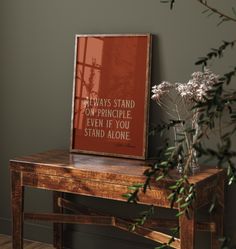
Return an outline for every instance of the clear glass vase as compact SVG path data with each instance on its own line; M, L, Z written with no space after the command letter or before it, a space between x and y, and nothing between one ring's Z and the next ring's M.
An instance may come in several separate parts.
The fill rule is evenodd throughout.
M194 149L194 145L197 141L199 132L199 127L196 121L192 123L192 127L191 128L195 130L194 134L186 132L186 128L180 125L175 127L174 128L175 141L175 146L179 146L178 142L180 139L184 139L181 143L182 147L181 154L178 155L178 159L177 170L180 174L185 174L189 175L197 173L200 169L200 166L198 161L197 152L195 148Z
M189 168L190 174L194 174L198 172L199 172L200 168L200 165L198 159L197 154L195 149L193 149L193 154L192 159L190 163Z
M192 158L186 157L188 158L185 160L189 160L191 161L187 163L186 161L181 160L180 155L178 160L177 169L178 173L182 174L184 173L188 175L195 174L200 171L200 165L198 161L197 154L195 149L192 149L192 155L190 157Z

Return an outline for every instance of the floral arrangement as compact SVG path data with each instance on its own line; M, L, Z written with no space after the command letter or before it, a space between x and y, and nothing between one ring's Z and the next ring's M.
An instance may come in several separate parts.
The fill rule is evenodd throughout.
M219 75L215 74L208 69L204 69L204 72L194 72L191 79L186 83L175 83L173 84L165 81L158 85L152 86L152 92L153 94L151 98L163 109L168 116L170 120L175 121L173 126L174 136L174 140L177 147L180 140L182 149L178 156L178 165L177 167L180 173L193 173L200 168L198 167L196 151L194 147L199 137L200 132L200 128L198 124L200 115L199 108L194 108L198 102L204 103L210 96L210 94L213 89L219 82Z
M232 145L231 140L236 133L236 91L228 89L229 84L231 80L236 74L236 68L220 77L208 69L205 68L202 72L195 72L191 75L191 79L186 83L170 83L166 81L152 87L152 94L151 98L157 103L168 117L167 122L163 122L154 129L154 133L159 132L164 135L169 134L172 128L174 136L174 146L170 144L171 138L164 139L162 145L158 148L156 160L144 173L146 180L142 183L133 184L129 189L131 191L123 195L129 200L127 201L135 203L139 201L139 195L141 192L145 193L151 188L150 184L153 180L157 182L164 178L172 177L169 171L176 167L180 173L173 184L168 188L172 191L168 197L171 208L177 202L181 209L177 212L176 217L183 215L190 216L196 194L195 190L195 186L188 181L188 175L194 173L199 170L198 159L203 156L208 160L214 160L217 167L227 169L228 183L229 185L236 181L236 172L235 163L236 153ZM132 225L132 230L135 230L137 226L143 225L149 217L153 215L154 209L151 205L148 210ZM169 247L178 233L179 227L172 228L172 236L169 241L154 249L161 249ZM204 139L211 139L211 135L214 136L215 146L209 146ZM213 196L213 201L209 209L210 213L215 207L217 196ZM227 239L223 241L223 245L228 244ZM216 142L216 135L220 139Z

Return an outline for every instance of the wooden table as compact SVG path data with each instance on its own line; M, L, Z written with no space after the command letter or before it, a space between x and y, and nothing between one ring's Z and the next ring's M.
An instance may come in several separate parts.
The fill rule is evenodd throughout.
M30 156L20 157L10 161L11 178L12 186L13 249L23 249L23 225L24 219L46 220L54 222L54 247L58 249L63 248L63 236L62 223L69 223L92 224L108 225L129 231L129 226L131 221L105 214L100 213L83 206L76 206L69 201L63 198L63 193L72 193L80 195L92 196L121 201L126 201L121 195L127 192L127 187L135 183L143 183L145 179L143 175L144 170L148 168L148 163L141 160L132 160L91 155L71 154L67 151L54 150L48 152L36 154ZM223 234L224 186L225 171L214 168L203 168L201 172L189 178L190 183L195 184L196 192L196 198L191 218L182 215L179 219L180 235L170 246L174 248L189 249L195 248L194 244L196 232L196 230L209 231L212 238L211 248L214 249L220 248L217 238ZM54 191L54 213L24 213L24 187L30 187ZM169 187L174 180L169 179L165 179L156 183L152 183L152 188L147 193L140 196L140 203L159 207L170 208L170 204L167 197L170 193ZM134 233L158 242L166 243L170 240L170 236L157 231L156 227L174 226L176 221L152 218L142 227L138 227ZM197 221L195 217L199 208L210 203L212 199L213 194L216 194L218 201L214 212L211 216L211 220L206 222ZM63 214L64 208L79 212L75 215ZM178 205L174 205L174 209L179 209Z

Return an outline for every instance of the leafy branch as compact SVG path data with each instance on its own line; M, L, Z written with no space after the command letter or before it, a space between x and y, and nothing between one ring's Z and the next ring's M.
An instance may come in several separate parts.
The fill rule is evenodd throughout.
M219 240L221 244L221 249L235 249L236 247L234 244L233 246L231 239L227 237L222 237L224 238L220 238Z
M217 24L219 25L223 23L223 22L230 21L236 22L236 18L230 16L224 13L213 7L209 5L207 0L197 0L198 2L207 8L207 10L211 11L213 13L217 14L219 16L220 20L221 21Z
M211 14L217 14L219 16L220 20L221 21L217 24L219 25L223 23L224 22L231 21L236 22L236 18L233 17L228 15L217 9L208 4L208 1L206 0L197 0L199 3L203 5L206 9L207 10L203 12L205 13L211 10ZM170 9L173 9L174 5L176 1L174 0L161 0L161 3L166 3L170 4ZM236 16L236 12L234 8L232 8L232 13L233 11L234 16Z
M178 156L182 154L183 146L183 140L181 139L178 140L176 146L169 146L168 139L166 141L163 146L164 147L159 148L156 162L150 165L148 169L144 173L146 179L144 183L140 183L134 184L128 188L129 192L123 195L129 202L136 203L140 201L139 196L141 193L145 193L152 187L151 183L156 183L160 181L164 178L169 177L173 182L169 187L170 194L169 194L168 198L170 202L170 208L176 207L176 205L180 206L176 215L178 217L182 215L190 216L191 211L195 198L195 188L193 184L189 183L187 175L181 173L178 178L174 179L171 174L171 169L176 168L182 158ZM152 205L148 210L142 213L139 218L135 220L130 229L133 231L138 227L136 226L144 225L146 221L152 217L154 213L154 209ZM159 132L163 135L164 131L179 125L183 121L175 120L170 120L170 123L165 123L158 125L158 129L154 131ZM171 229L172 235L168 242L161 245L154 249L161 249L168 248L174 241L179 231L179 227Z
M134 230L138 227L136 226L143 226L147 220L153 216L154 212L154 207L155 206L151 205L148 210L143 211L140 215L140 217L135 219L135 221L131 224L130 229L130 231L136 231Z
M198 61L195 62L195 65L202 65L202 67L206 67L207 66L209 61L214 58L219 58L223 57L223 53L226 49L230 47L233 48L236 42L236 40L232 40L234 41L223 41L223 45L222 43L218 48L212 48L210 52L209 51L205 57L200 57Z
M188 178L186 175L183 175L180 179L176 180L176 182L169 188L172 192L168 197L169 201L170 199L170 205L172 209L176 203L177 204L178 204L180 208L176 215L178 217L184 214L188 217L190 217L190 210L192 209L193 203L195 199L195 189L194 185L189 183Z
M170 247L168 246L172 246L171 245L175 240L175 239L177 236L179 232L179 228L180 228L179 226L171 229L171 237L167 243L163 243L163 244L157 247L154 248L157 249L166 249Z
M222 168L223 167L227 167L228 183L231 184L236 181L236 168L233 160L236 156L236 151L232 150L231 139L232 135L236 134L236 112L235 108L236 100L236 91L232 91L229 93L224 89L224 85L228 85L231 81L232 77L236 75L236 67L231 71L224 74L220 81L211 91L208 98L206 98L204 102L198 102L192 109L198 109L200 113L199 118L198 125L201 127L198 142L194 146L194 147L198 153L199 157L203 155L209 157L209 159L215 158L218 162L218 167ZM218 144L216 150L203 145L200 139L202 136L206 135L207 130L213 130L216 126L216 122L219 122L219 126L220 130L219 135L220 143ZM227 129L223 132L221 127L222 123L222 119L221 118L224 113L229 115L229 123Z
M161 3L169 3L170 5L170 9L173 9L175 2L175 0L161 0Z

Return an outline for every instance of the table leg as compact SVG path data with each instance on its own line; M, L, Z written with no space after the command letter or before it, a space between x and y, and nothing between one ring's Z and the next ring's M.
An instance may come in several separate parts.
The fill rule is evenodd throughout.
M11 194L12 202L12 241L13 245L12 248L15 249L23 249L23 222L24 202L24 188L22 185L21 177L21 173L16 171L11 171L11 180L12 190Z
M215 208L212 212L211 216L211 220L215 223L216 227L216 231L211 233L211 249L220 249L221 245L220 244L219 238L223 237L223 232L224 214L224 187L225 183L224 179L222 179L217 183L216 194L217 200Z
M184 214L179 217L180 233L180 249L194 249L195 247L195 238L196 226L195 213L192 209L190 217L188 217Z
M54 247L57 249L63 249L63 224L61 223L54 223L53 226L53 231ZM54 213L63 213L63 208L58 206L58 198L61 197L61 198L63 197L63 193L55 191L53 193L53 209Z

